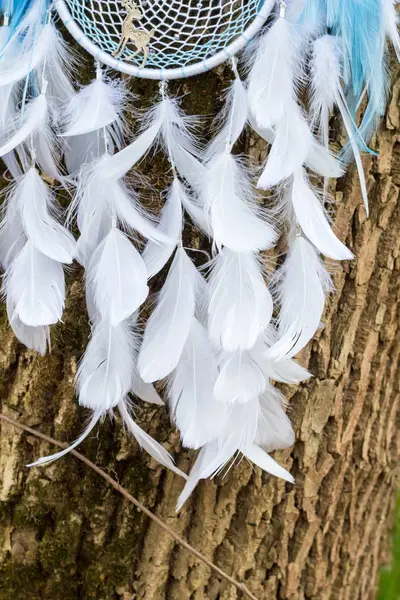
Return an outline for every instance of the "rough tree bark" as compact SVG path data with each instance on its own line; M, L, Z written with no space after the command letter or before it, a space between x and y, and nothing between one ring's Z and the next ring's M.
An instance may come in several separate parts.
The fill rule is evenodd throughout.
M356 261L335 267L336 294L329 302L323 330L302 354L301 360L315 376L306 386L285 388L298 441L291 450L277 453L276 458L296 476L294 487L271 477L243 461L226 478L201 484L179 516L173 509L183 481L150 460L122 430L120 423L107 421L83 444L82 451L108 472L224 570L245 583L259 599L364 600L375 598L378 569L387 556L392 509L397 489L400 462L399 337L400 287L400 149L399 74L396 70L387 118L374 142L381 156L365 158L371 208L371 218L366 219L354 169L332 189L337 201L335 221L338 232L356 254ZM93 473L70 456L46 468L27 470L25 464L54 449L6 424L1 425L0 484L0 599L129 600L235 599L239 592L220 580L126 502ZM61 440L72 441L81 430L85 415L74 399L73 379L89 334L82 290L82 272L77 266L69 276L69 292L64 322L52 330L52 352L43 359L21 347L8 329L3 308L1 315L1 411ZM184 108L190 113L213 114L218 108L228 70L221 69L175 88L184 98ZM138 422L174 453L179 450L179 435L170 427L166 410L139 405L137 412ZM165 182L165 164L157 160L152 166L152 180L160 190ZM265 147L251 137L246 145L254 159L259 161ZM187 471L195 456L179 451L178 465ZM139 83L141 95L149 100L157 89L151 83ZM186 232L188 243L202 245L189 225Z

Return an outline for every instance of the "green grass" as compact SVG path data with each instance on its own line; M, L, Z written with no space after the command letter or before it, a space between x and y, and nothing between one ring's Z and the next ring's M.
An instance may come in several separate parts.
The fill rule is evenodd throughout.
M399 495L396 508L395 525L393 537L393 558L391 566L388 568L381 571L379 586L378 600L400 600L400 497Z

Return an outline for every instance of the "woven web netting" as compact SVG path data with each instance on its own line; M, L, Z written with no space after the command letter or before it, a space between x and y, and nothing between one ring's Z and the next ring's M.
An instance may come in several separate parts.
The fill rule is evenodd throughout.
M264 0L137 0L133 3L129 0L66 0L73 19L77 22L85 35L100 49L110 54L117 50L121 38L123 24L132 7L136 6L141 18L132 20L133 37L138 30L151 34L148 44L148 55L146 66L154 69L182 67L205 60L225 48L245 31L260 10ZM121 56L121 61L131 56L136 49L134 41L130 40ZM140 52L129 60L135 65L140 66L144 57Z

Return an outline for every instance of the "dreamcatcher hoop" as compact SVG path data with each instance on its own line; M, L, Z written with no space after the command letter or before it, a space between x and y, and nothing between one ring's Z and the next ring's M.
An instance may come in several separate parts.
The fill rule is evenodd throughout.
M116 43L106 38L104 31L100 31L95 24L89 25L87 18L81 10L79 16L73 14L74 7L78 6L80 0L55 0L54 6L68 31L77 42L81 46L97 60L111 67L115 70L136 77L155 80L170 80L191 77L205 72L216 67L232 57L242 50L259 31L271 13L271 0L251 0L247 4L247 19L241 2L238 11L238 25L221 34L215 34L208 44L199 44L197 52L199 59L193 61L196 57L196 53L182 53L177 60L179 66L174 67L162 66L151 66L141 67L127 61L123 58L115 58L110 51L106 51L100 44L107 47L118 47ZM117 31L112 20L116 13L114 12L110 23L110 15L106 24L113 31L112 36L116 37ZM221 11L223 10L222 2L219 2ZM98 3L107 6L111 3ZM140 5L149 3L140 1ZM194 6L201 6L201 1ZM187 26L181 23L182 29Z

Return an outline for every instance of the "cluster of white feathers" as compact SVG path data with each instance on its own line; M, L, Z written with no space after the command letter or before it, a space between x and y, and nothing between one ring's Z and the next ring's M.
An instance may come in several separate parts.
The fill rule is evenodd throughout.
M161 84L161 99L143 120L136 140L122 148L125 130L123 114L127 94L121 82L109 80L98 65L94 81L76 93L69 81L66 49L51 20L43 18L43 0L36 1L20 26L20 35L10 36L6 26L0 32L4 48L0 65L0 154L15 180L6 195L0 228L0 260L4 269L3 290L11 327L20 341L44 355L50 340L49 326L61 321L65 297L64 266L76 260L84 267L87 306L92 333L77 373L76 387L80 405L94 411L86 430L69 448L77 446L106 414L118 409L125 426L150 455L188 480L177 504L181 507L200 479L215 476L241 454L267 472L292 483L293 477L268 454L293 445L294 434L285 410L284 398L271 382L297 384L311 375L292 358L309 343L320 326L327 294L334 288L321 256L337 260L352 260L352 253L336 236L324 207L327 185L322 194L310 183L310 176L326 180L343 175L343 163L329 151L329 119L335 107L340 111L360 175L362 193L367 207L367 192L353 118L344 98L340 46L333 35L318 36L314 30L296 24L294 1L287 11L282 1L266 32L251 49L247 82L241 80L234 64L235 76L228 93L218 133L205 150L193 139L193 120L183 114L177 102L167 96L167 84ZM163 404L153 384L166 381L166 396L172 420L181 433L183 447L201 450L188 477L177 468L168 452L135 423L128 398L131 393L147 402ZM172 179L161 214L156 218L142 208L137 193L129 186L127 175L157 143L170 161ZM256 187L247 161L231 152L248 124L271 146ZM212 243L213 258L200 271L195 267L193 253L182 245L184 211ZM80 234L77 242L62 222L55 195L46 182L49 177L60 182L67 189L76 188L67 216L67 225L76 222ZM142 335L137 324L140 308L149 296L149 281L169 263L168 273ZM287 232L288 254L268 289L265 251L275 247L280 229ZM257 189L274 191L274 206L266 210ZM298 99L305 88L312 89L308 113ZM66 450L33 463L42 465L66 454ZM68 175L62 174L59 157L63 157ZM390 30L399 50L397 30Z

